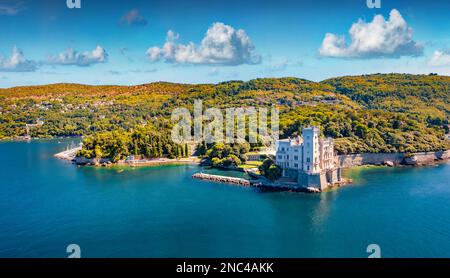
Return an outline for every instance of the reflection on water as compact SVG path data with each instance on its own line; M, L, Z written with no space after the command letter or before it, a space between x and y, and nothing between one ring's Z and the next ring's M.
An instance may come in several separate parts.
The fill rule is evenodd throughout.
M318 196L319 201L318 202L313 209L311 220L311 223L313 227L315 232L323 232L324 226L323 224L327 221L327 219L329 216L330 211L334 201L337 195L337 191L335 190L331 190L320 194L317 194Z

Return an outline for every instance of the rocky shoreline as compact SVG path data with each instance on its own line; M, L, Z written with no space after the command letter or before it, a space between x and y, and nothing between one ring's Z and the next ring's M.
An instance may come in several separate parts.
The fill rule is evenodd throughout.
M431 165L442 162L449 161L450 159L450 150L442 151L424 152L407 154L405 153L364 153L360 154L338 155L336 163L343 168L348 168L367 165L386 166L390 167L399 166L422 166Z

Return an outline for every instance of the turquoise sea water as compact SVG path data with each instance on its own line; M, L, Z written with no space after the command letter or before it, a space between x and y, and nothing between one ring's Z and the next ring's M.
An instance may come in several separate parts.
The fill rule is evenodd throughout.
M372 168L352 170L347 173L355 180L353 185L320 194L288 193L263 193L253 189L206 182L192 179L191 174L203 170L197 166L168 166L149 168L116 168L112 169L80 167L52 158L53 154L64 149L70 140L60 144L55 140L28 143L20 142L0 144L0 257L67 257L66 246L73 243L80 245L82 257L367 257L366 246L374 243L380 245L382 257L450 257L450 164L418 168Z

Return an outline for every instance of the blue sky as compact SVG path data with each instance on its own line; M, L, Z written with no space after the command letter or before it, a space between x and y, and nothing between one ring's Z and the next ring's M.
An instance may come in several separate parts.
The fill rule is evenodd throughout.
M417 1L411 0L381 0L381 8L368 9L366 0L339 0L289 1L285 0L209 1L161 1L81 0L81 9L68 9L65 0L0 0L0 87L67 82L91 84L138 84L159 81L194 83L205 83L236 79L247 80L259 77L295 76L317 81L336 76L384 72L429 73L450 74L450 1L444 0Z

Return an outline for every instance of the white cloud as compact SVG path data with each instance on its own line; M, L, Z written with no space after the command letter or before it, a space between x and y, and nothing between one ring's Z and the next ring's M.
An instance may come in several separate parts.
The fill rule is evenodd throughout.
M15 46L14 45L11 56L12 57L6 58L0 56L0 71L3 72L31 72L36 70L37 68L37 64L36 62L31 60L27 60L24 56L23 52Z
M349 31L351 41L348 45L344 36L340 36L330 33L326 34L319 52L322 56L342 58L377 58L381 57L392 58L398 58L402 56L421 56L424 48L413 40L413 30L408 25L398 10L392 9L388 21L381 15L376 15L371 22L367 23L360 18L357 22L353 24Z
M199 46L197 46L192 42L185 44L181 44L177 43L179 35L172 31L168 31L165 44L161 47L152 47L147 50L147 55L151 61L158 61L162 60L169 63L190 64L219 65L230 65L253 64L257 64L261 62L261 56L254 53L255 47L243 29L236 30L232 27L219 22L212 25L207 31Z
M70 48L56 56L50 56L48 61L50 64L65 65L88 66L98 63L105 63L108 59L108 55L104 48L97 46L94 50L81 53L74 50Z
M430 66L439 67L443 67L447 66L450 67L450 51L445 51L436 50L430 60L429 63Z

